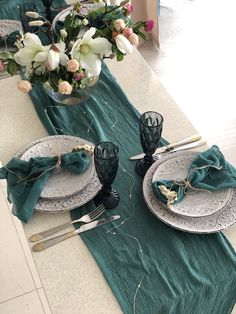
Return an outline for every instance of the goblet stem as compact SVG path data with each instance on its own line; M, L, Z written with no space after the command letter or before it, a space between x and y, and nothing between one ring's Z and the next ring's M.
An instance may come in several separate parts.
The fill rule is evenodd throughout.
M144 157L144 161L148 166L149 164L149 166L153 164L154 161L153 156L152 154L146 154Z

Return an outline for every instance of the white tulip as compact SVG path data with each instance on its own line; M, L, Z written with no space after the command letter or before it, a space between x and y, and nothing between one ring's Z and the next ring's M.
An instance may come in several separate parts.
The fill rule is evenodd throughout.
M129 40L124 36L122 35L118 35L114 37L116 44L119 50L124 54L128 54L132 53L133 47Z
M60 32L60 34L62 38L66 38L68 34L67 33L65 30L66 29L61 29Z
M29 11L24 14L27 16L33 18L38 18L39 16L39 14L37 12Z
M30 26L39 26L39 27L44 25L44 22L40 20L35 20L37 21L32 21L27 24Z
M92 39L96 32L96 28L92 27L84 34L83 39L78 39L74 44L71 51L71 55L73 59L77 59L80 63L81 67L88 70L88 72L93 76L98 76L101 70L101 59L107 54L111 52L111 48L112 46L110 42L105 38L98 38Z

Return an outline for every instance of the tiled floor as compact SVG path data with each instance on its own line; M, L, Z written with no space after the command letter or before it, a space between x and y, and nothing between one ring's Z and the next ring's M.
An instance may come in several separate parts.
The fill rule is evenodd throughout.
M10 209L5 197L6 193L6 185L1 180L0 193L0 249L1 253L0 266L0 314L36 314L51 313L46 297L43 290L42 285L35 266L21 223L14 217L10 213Z

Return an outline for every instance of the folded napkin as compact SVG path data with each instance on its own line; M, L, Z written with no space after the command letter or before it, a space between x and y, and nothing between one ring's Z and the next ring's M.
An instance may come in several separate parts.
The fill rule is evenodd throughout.
M192 189L198 191L203 190L212 191L216 191L232 187L236 187L236 169L226 161L223 155L220 151L218 147L214 145L209 149L203 153L199 153L193 160L190 165L187 177L183 180L161 180L153 182L152 186L154 193L159 200L170 208L176 203L180 202L185 196L188 191Z
M0 179L7 179L7 190L9 202L13 203L13 209L12 207L13 214L17 216L22 221L26 222L30 219L46 182L49 177L55 169L61 167L78 175L84 172L88 167L90 162L90 158L84 150L83 151L67 153L60 156L50 157L43 157L31 158L28 162L14 157L9 163L0 169Z

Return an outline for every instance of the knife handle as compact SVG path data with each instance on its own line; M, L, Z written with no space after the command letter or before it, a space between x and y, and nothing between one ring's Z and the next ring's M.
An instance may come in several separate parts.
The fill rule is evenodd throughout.
M47 248L53 245L69 238L74 236L78 234L77 230L73 230L73 231L68 232L53 238L43 241L40 242L34 245L32 248L33 251L36 252L42 251Z
M178 142L172 143L166 146L166 150L164 151L168 151L170 149L174 148L187 144L195 142L200 140L201 138L201 136L197 134L192 136L191 136L184 139Z
M174 152L185 150L187 150L193 148L199 147L207 144L207 141L202 139L203 140L199 140L199 141L188 144L187 145L178 147L171 151L171 153Z

